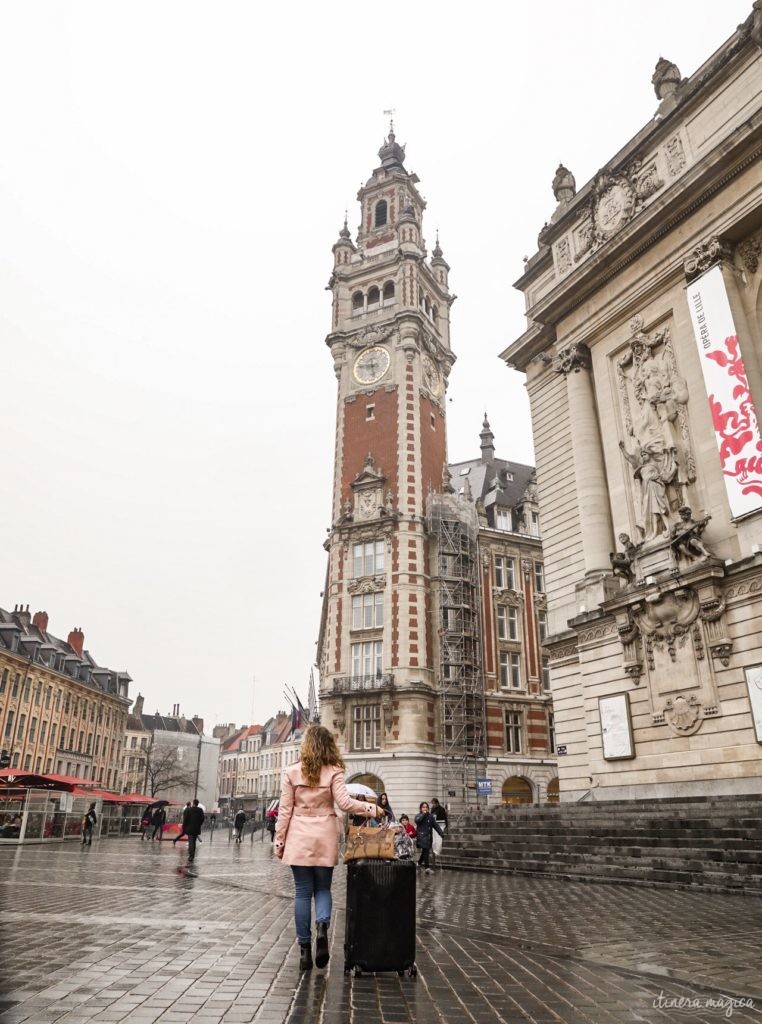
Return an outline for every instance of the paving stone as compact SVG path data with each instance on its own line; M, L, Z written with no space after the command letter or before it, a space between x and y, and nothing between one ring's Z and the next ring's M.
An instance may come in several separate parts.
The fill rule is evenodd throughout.
M185 868L183 851L124 840L103 840L86 853L64 846L25 847L20 851L0 850L0 900L6 909L0 926L3 978L0 1024L89 1024L94 1021L157 1024L509 1024L669 1024L681 1021L714 1024L728 1018L708 1001L720 994L752 997L755 1007L733 1007L732 1021L759 1021L762 1008L762 902L734 894L700 893L486 873L440 871L418 880L418 979L389 975L354 977L343 974L344 871L336 870L330 968L300 974L294 940L291 877L265 844L253 843L231 855L228 847L204 844L191 874ZM687 1018L673 1001L688 996L699 1001Z

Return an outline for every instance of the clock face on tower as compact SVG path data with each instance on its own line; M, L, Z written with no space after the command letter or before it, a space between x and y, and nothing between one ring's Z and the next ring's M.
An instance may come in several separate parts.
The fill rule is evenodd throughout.
M361 384L373 384L380 380L388 370L390 363L390 356L388 351L380 346L373 346L360 353L354 362L353 373L356 381Z
M435 396L439 395L442 389L442 379L436 366L429 356L423 354L422 361L422 369L423 379L427 387Z

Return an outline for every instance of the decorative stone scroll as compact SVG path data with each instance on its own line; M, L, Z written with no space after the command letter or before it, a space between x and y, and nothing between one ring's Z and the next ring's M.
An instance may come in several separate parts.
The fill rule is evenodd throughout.
M623 456L632 467L635 490L636 525L643 540L650 541L662 534L668 535L675 518L675 509L686 505L686 487L695 481L696 476L687 416L688 388L677 368L668 327L648 335L644 333L642 316L635 316L631 322L631 336L627 350L617 363L617 377L626 435L620 446Z
M715 236L707 241L696 246L684 260L684 271L686 279L689 283L708 271L712 266L725 260L732 261L733 255L733 246L725 240Z

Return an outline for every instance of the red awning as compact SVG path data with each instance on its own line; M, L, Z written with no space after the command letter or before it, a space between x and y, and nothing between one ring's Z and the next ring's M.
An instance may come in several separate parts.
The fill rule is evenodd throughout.
M45 789L71 792L72 784L56 777L40 775L34 773L21 771L17 769L2 769L0 773L0 784L17 787L33 789Z
M52 780L70 785L81 787L94 787L98 784L93 781L74 776L51 774L45 774L42 778Z
M73 787L71 791L73 796L78 797L84 797L93 800L101 800L105 803L119 804L127 802L122 795L108 791L96 789L77 787Z

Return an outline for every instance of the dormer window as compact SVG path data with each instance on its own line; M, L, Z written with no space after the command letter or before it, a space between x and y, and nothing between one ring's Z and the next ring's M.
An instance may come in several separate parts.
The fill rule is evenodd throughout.
M376 204L374 222L376 228L386 225L388 218L388 205L386 200L381 200Z

